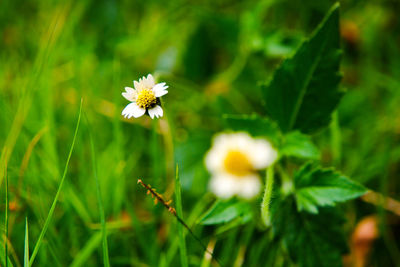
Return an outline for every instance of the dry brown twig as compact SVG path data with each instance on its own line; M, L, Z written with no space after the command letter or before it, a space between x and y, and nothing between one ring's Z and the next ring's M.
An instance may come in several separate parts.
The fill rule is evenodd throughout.
M398 216L400 216L400 202L390 197L385 196L380 193L371 190L361 197L363 201L374 205L377 206L381 206L386 210L390 211Z
M147 195L151 194L152 198L154 198L154 204L157 204L159 201L178 221L178 222L184 226L192 236L202 247L219 265L220 266L222 266L218 260L213 254L213 252L209 251L206 245L202 242L200 238L196 236L190 228L184 221L183 219L178 216L176 210L171 206L172 200L166 201L161 194L160 194L153 188L149 185L144 183L141 179L138 179L137 183L139 184L147 190Z

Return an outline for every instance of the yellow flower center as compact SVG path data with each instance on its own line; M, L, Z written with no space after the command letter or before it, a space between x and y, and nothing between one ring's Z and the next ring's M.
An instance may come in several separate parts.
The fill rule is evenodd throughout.
M241 152L236 150L231 150L233 151L229 151L224 161L224 166L226 171L231 174L238 176L243 176L248 174L252 172L253 170L252 164L250 162L247 156Z
M139 92L138 93L136 100L136 103L139 107L144 108L150 108L155 106L157 102L154 92L150 89L144 89Z

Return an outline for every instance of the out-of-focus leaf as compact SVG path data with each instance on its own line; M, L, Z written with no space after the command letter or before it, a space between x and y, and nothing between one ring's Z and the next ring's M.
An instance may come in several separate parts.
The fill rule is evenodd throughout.
M200 25L196 31L192 35L187 44L187 50L183 57L184 68L185 72L185 76L191 79L195 80L199 80L206 79L213 71L215 51L215 47L212 46L213 42L211 38L210 33L208 29L205 25Z
M341 52L339 48L339 6L337 3L330 11L311 37L301 45L293 57L286 59L276 71L272 79L268 85L262 86L266 107L267 114L273 119L277 121L282 131L286 132L294 129L298 129L303 132L312 132L329 124L331 114L337 105L343 93L337 88L341 78L339 71L340 58Z
M211 77L214 73L219 71L219 69L224 69L228 67L237 50L236 50L239 28L237 21L226 16L215 16L210 14L201 21L188 39L182 59L184 67L183 71L186 77L199 82L203 83Z
M210 132L198 130L197 132L191 134L185 138L186 132L181 133L185 139L181 141L176 141L174 152L174 156L179 165L182 190L185 191L190 191L191 194L196 197L203 195L207 188L207 180L203 177L208 177L209 173L206 171L203 159L207 151L210 147L210 143L212 138L212 133Z
M342 233L342 228L343 218L337 211L331 208L323 208L318 215L315 215L297 211L295 202L292 197L288 197L282 201L276 201L272 210L272 226L275 233L282 238L286 246L293 261L300 267L331 267L342 266L342 260L341 255L346 252L347 248L346 242Z
M265 37L265 44L264 51L267 56L272 57L278 57L287 56L291 54L298 46L300 41L296 39L291 36L289 36L285 35L278 31L276 31L271 34L270 35Z
M253 219L253 213L249 212L249 213L244 214L241 216L237 217L229 222L225 224L222 224L217 228L216 233L217 235L225 232L241 225L245 224L249 222Z
M267 137L270 141L276 145L280 144L279 143L280 132L278 127L276 123L266 118L263 118L255 114L251 115L224 115L223 118L226 126L232 130L237 131L245 131L249 133L253 136L263 136Z
M283 143L279 151L281 155L300 158L307 159L318 159L320 156L320 152L318 148L314 145L310 137L299 132L295 131L296 132L291 132L286 135L284 139Z
M333 206L337 203L356 198L366 193L367 189L360 184L330 169L322 169L318 167L315 167L311 164L307 164L297 172L294 176L296 203L299 211L304 210L313 213L318 213L318 206Z
M156 67L156 70L159 71L171 72L175 66L177 59L177 49L174 47L170 47L167 49L159 56Z
M209 209L201 219L200 223L204 225L212 225L231 222L233 219L241 218L241 221L248 221L252 214L252 209L249 203L239 201L235 199L232 199L227 201L219 200Z

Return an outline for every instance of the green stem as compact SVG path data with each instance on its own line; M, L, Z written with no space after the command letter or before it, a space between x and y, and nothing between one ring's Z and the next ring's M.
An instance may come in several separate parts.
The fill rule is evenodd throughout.
M152 173L154 181L153 184L156 188L160 186L160 181L162 174L161 165L159 164L160 158L160 153L159 149L160 145L157 129L159 126L159 120L157 119L152 119L151 122L152 126L151 145L152 167L153 173Z
M270 218L270 205L272 194L274 179L274 168L275 167L271 166L266 170L266 178L265 189L263 198L261 206L261 215L263 223L268 227L271 225Z
M332 121L330 126L331 140L331 145L333 160L334 164L339 165L341 160L341 134L338 116L338 111L335 111L332 116Z
M178 229L179 241L180 248L181 264L182 267L188 267L187 253L185 236L183 230L183 225L180 223L177 224ZM182 205L181 194L181 190L179 176L178 165L176 165L176 169L175 188L176 208L177 215L179 218L183 218Z
M175 184L174 175L174 149L173 136L170 118L168 113L166 109L165 108L164 102L161 98L161 102L164 109L164 119L166 123L165 127L160 127L160 132L162 136L164 144L165 150L166 173L167 188L165 193L168 198L173 194L174 190L174 182Z

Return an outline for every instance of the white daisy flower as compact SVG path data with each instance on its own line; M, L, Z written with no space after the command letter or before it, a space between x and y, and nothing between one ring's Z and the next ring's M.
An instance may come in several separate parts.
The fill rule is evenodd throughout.
M267 140L261 139L254 139L246 133L233 133L231 134L219 134L214 138L212 147L208 152L205 159L207 169L213 174L210 183L210 190L216 195L221 198L229 198L235 195L246 199L250 199L258 195L262 186L259 175L257 171L268 167L277 159L277 152Z
M125 92L121 93L123 97L132 102L126 106L122 112L123 116L128 119L132 117L137 118L142 116L147 112L149 116L153 119L154 117L158 118L163 116L163 110L160 105L160 97L168 93L166 83L160 83L156 84L154 79L152 75L148 74L147 78L143 76L138 82L134 80L134 88L129 87L125 87Z

